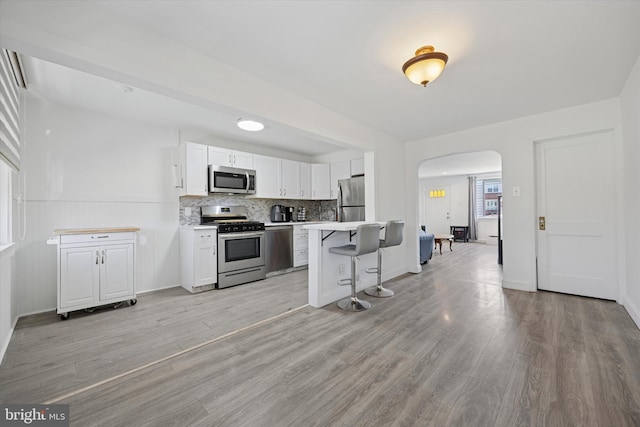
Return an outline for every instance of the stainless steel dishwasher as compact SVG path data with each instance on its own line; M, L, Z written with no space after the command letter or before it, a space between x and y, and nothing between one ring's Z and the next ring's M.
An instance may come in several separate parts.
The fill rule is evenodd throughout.
M290 224L286 226L269 226L265 227L266 254L266 273L287 269L293 267L293 228Z

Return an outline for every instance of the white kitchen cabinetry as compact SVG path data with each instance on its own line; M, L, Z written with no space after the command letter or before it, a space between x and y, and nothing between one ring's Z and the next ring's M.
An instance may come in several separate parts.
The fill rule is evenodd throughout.
M293 248L294 254L293 267L300 267L308 264L308 230L303 229L303 224L295 224L293 227Z
M137 302L135 288L135 233L138 228L129 228L124 231L120 229L66 230L57 230L58 237L48 243L57 243L58 249L57 312L63 320L67 319L71 311L128 301L133 305Z
M312 199L312 185L311 164L300 162L299 165L300 190L299 199Z
M256 172L256 192L255 197L297 199L302 198L301 193L300 162L255 154L254 157L254 164Z
M254 168L256 171L256 192L255 197L270 198L282 198L281 167L281 159L268 156L259 155L255 154L254 157Z
M351 159L350 162L350 173L352 177L357 176L364 175L364 158L359 158L355 159Z
M254 163L253 154L224 148L208 146L208 163L216 165L225 166L248 169L254 169Z
M174 185L178 190L180 196L208 196L207 150L207 146L195 143L185 142L178 147L178 153L174 161Z
M311 198L315 200L326 200L331 198L331 179L330 164L311 164L311 176L312 174L311 183L312 183Z
M350 159L345 161L331 163L330 169L331 171L331 190L330 199L337 199L338 193L338 180L351 178L351 172Z
M181 277L181 286L192 293L202 292L207 290L214 289L217 282L217 231L215 227L199 228L185 228L180 229Z
M284 198L295 199L300 198L300 162L283 159L281 161L281 175L282 189L281 193Z

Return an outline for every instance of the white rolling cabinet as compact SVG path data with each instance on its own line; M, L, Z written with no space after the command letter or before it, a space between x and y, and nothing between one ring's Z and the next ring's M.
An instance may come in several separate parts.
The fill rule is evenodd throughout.
M204 228L200 227L185 227L180 230L181 282L182 287L192 293L196 293L208 290L214 289L217 282L217 229L214 227L208 227Z
M56 230L57 237L47 242L58 245L57 312L64 321L72 311L127 301L132 305L136 304L135 277L135 249L137 228L116 229L86 229Z
M294 254L293 267L299 267L303 266L308 265L308 230L303 229L304 224L294 224L293 229L293 248Z

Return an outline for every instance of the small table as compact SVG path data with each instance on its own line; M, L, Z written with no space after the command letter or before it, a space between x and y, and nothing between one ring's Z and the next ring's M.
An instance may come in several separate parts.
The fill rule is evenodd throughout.
M449 247L451 252L452 250L452 244L454 237L452 234L435 234L434 239L434 249L437 249L439 245L439 249L441 255L442 253L442 241L444 240L448 240L449 242Z

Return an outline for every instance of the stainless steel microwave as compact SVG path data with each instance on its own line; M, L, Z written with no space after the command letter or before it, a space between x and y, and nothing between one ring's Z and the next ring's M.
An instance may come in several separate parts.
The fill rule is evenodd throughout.
M249 194L255 194L255 182L256 170L236 168L216 165L209 165L209 193L226 193Z

